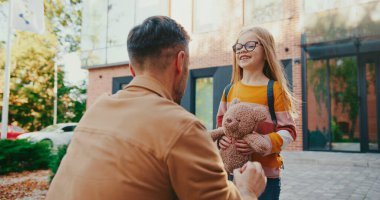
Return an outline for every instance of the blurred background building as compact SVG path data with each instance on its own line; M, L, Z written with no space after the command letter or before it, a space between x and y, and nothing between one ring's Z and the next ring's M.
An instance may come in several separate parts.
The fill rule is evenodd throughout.
M132 78L128 68L129 60L126 48L126 41L129 30L149 16L158 15L170 16L182 24L191 35L190 52L191 57L188 86L181 105L202 120L208 129L215 127L215 117L223 89L231 81L232 47L242 27L259 26L266 28L274 35L277 46L277 52L284 66L290 87L296 96L302 103L299 108L300 114L297 121L298 139L287 149L294 150L309 150L363 152L379 152L379 145L380 77L380 0L374 0L242 0L236 1L228 0L84 0L81 46L81 54L82 68L89 70L88 95L87 105L90 106L101 93L115 93L129 83Z

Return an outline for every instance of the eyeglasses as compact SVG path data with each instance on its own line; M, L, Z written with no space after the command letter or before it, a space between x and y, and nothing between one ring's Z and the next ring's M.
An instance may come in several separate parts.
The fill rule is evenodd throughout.
M243 48L244 47L247 52L249 52L253 51L256 47L256 46L261 45L258 41L249 41L244 44L236 43L236 44L232 46L233 51L236 53L238 51L242 50Z

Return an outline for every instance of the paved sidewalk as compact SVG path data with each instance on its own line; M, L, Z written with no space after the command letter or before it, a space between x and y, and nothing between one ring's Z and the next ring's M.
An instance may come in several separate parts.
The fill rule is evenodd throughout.
M282 188L280 200L292 200L303 199L312 200L316 199L321 200L330 199L343 200L354 200L358 199L373 200L380 200L380 154L348 153L312 152L284 152L282 154L285 159L285 168L282 175Z

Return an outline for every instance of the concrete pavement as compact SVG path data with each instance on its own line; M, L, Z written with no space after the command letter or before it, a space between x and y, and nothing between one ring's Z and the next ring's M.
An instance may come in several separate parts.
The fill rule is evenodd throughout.
M329 199L344 200L380 200L380 154L370 153L348 153L326 152L317 152L306 151L302 152L283 152L282 154L285 160L285 168L282 174L282 189L280 199L285 200L294 200L303 199L312 200L316 199L321 200Z

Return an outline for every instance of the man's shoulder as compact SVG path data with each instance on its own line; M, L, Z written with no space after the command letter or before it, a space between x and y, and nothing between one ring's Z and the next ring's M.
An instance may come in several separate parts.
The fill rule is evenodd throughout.
M143 121L152 126L159 127L158 129L168 130L179 129L189 124L194 124L201 123L194 115L176 103L170 100L154 94L135 97L124 97L117 94L115 95L101 95L86 113L89 114L94 118L120 118L130 123Z
M159 103L160 107L156 109L158 110L162 113L166 113L163 115L166 116L168 118L170 118L175 121L179 120L180 121L195 122L199 121L195 116L180 105L176 104L174 102L163 100L167 102Z

